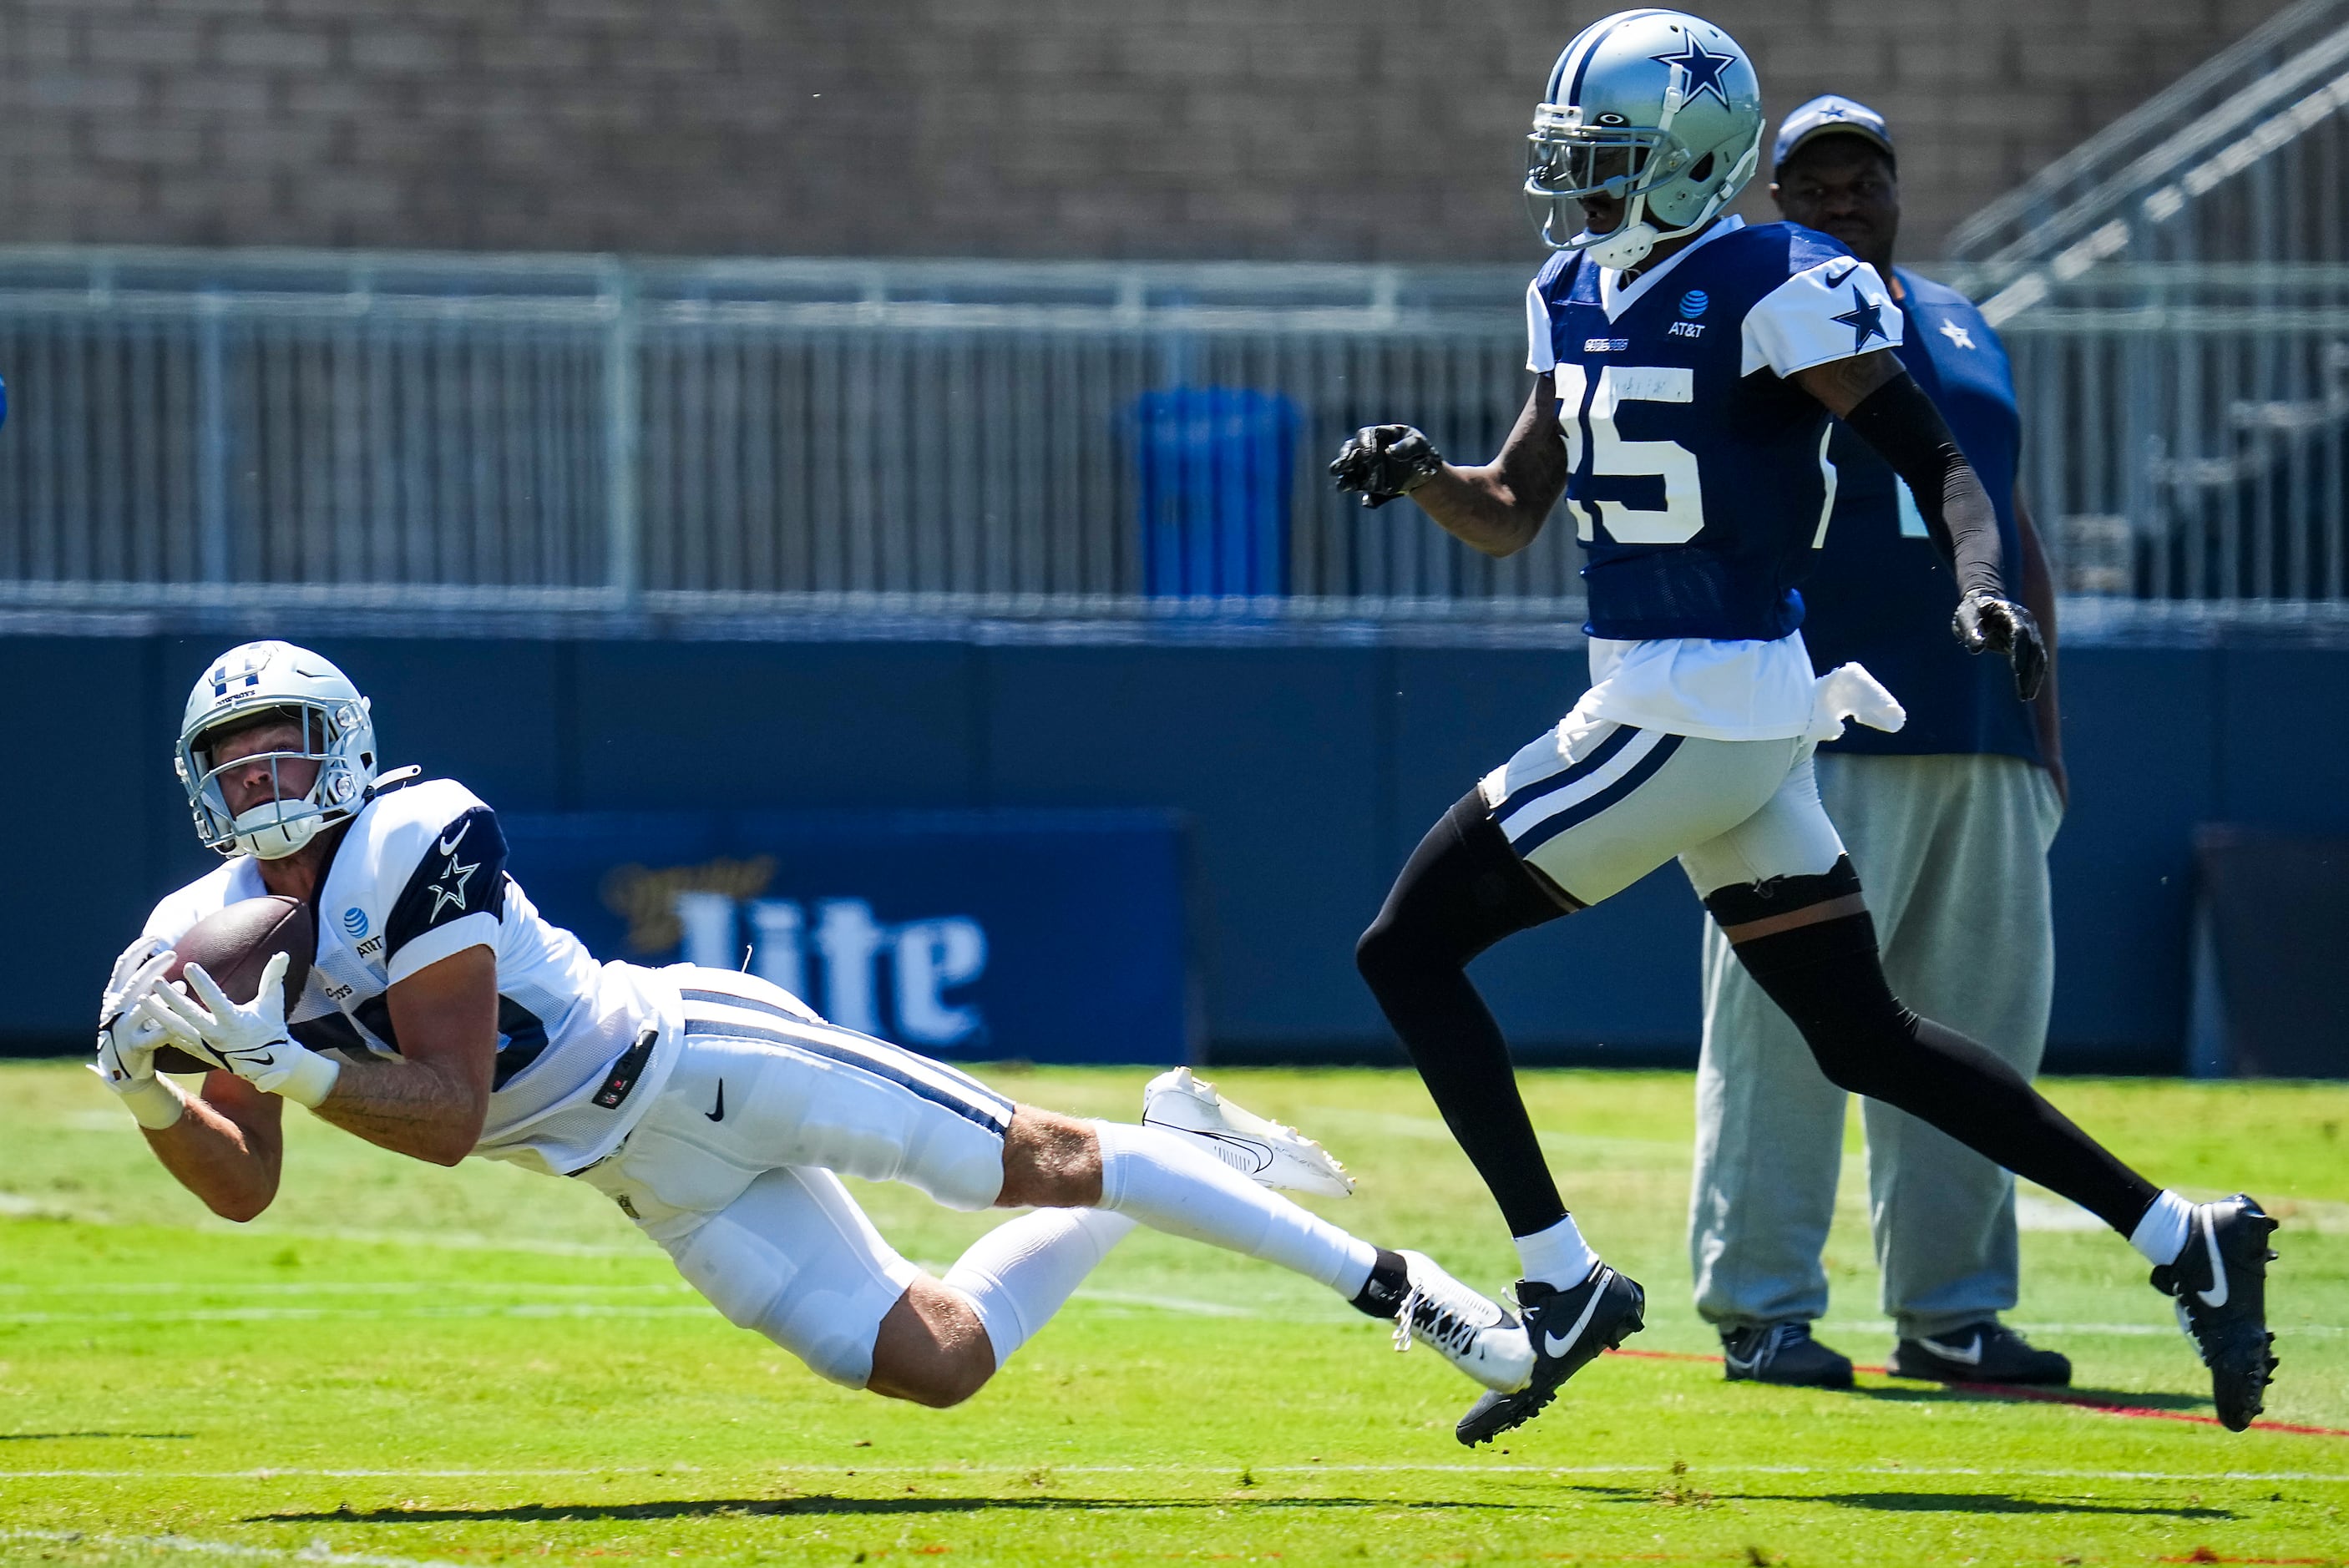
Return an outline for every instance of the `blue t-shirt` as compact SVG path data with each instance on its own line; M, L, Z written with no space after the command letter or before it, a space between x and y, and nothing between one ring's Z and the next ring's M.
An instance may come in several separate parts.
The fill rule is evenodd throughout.
M1909 719L1898 733L1851 727L1837 746L1844 752L1889 755L1994 753L2041 760L2032 713L2014 695L2012 666L2002 655L1965 654L1949 630L1958 592L1906 487L1871 449L1837 422L1827 451L1837 474L1834 506L1825 545L1805 585L1805 641L1822 673L1847 661L1863 664L1905 706ZM1909 327L1899 358L1938 407L1994 504L2009 593L2020 581L2021 551L2013 506L2019 456L2020 423L2008 358L1996 335L1964 294L1904 269L1896 269Z
M1903 317L1873 270L1830 237L1787 222L1748 227L1728 221L1617 295L1615 279L1578 253L1556 254L1536 278L1529 296L1530 368L1553 377L1568 457L1568 511L1587 550L1588 633L1601 639L1778 640L1804 624L1804 603L1795 585L1808 572L1826 518L1828 418L1821 405L1787 377L1813 366L1900 345Z

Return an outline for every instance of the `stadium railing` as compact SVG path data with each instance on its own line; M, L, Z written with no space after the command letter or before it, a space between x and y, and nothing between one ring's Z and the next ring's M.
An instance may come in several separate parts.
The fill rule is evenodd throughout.
M1450 634L1552 636L1580 618L1572 531L1554 528L1518 557L1494 562L1446 539L1407 505L1366 511L1328 489L1324 463L1358 424L1409 419L1456 457L1496 451L1526 397L1521 271L1512 268L754 261L0 248L0 366L13 404L0 435L0 614L67 619L298 609L455 621L521 616L723 628L808 615L863 615L934 634L951 621L1376 623ZM2344 441L2349 428L2349 267L2217 268L2090 268L2004 323L2026 408L2028 488L2074 591L2113 624L2246 618L2333 624L2349 597L2344 573Z

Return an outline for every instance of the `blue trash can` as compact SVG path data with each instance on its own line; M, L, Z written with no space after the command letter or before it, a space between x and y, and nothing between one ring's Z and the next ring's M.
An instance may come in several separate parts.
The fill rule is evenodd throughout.
M1290 500L1300 419L1296 405L1284 396L1246 388L1178 387L1144 393L1131 409L1139 480L1143 591L1149 596L1285 595L1289 590Z

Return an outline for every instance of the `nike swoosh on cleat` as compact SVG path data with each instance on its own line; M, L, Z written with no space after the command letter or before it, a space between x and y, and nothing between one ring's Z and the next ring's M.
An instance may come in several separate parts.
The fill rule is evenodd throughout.
M1598 1288L1594 1289L1581 1314L1564 1339L1545 1329L1542 1347L1544 1354L1555 1359L1562 1357L1572 1349L1587 1328L1605 1292L1603 1280Z
M1215 1144L1219 1157L1237 1156L1248 1161L1246 1170L1260 1173L1273 1163L1276 1150L1266 1142L1226 1132L1206 1129L1185 1128L1178 1123L1164 1120L1154 1121L1145 1114L1143 1126L1162 1128L1192 1137L1206 1139Z
M2225 1267L2215 1240L2215 1232L2209 1205L2204 1205L2198 1217L2214 1279L2214 1290L2199 1290L2196 1293L2205 1305L2214 1309L2223 1307L2229 1300L2230 1291Z
M1842 273L1824 277L1824 285L1830 290L1837 287L1857 271L1857 265L1847 267Z
M704 1113L707 1118L714 1122L723 1121L725 1111L723 1092L724 1087L722 1078L718 1084L715 1109Z
M1982 1338L1978 1333L1970 1345L1964 1347L1952 1346L1928 1337L1920 1336L1917 1342L1932 1354L1945 1360L1966 1366L1980 1366L1982 1357Z

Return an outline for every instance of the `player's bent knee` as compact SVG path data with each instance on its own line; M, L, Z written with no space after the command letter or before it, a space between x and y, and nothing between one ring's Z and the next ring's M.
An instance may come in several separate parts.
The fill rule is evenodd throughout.
M1005 1136L1003 1150L1004 1180L996 1204L1001 1207L1090 1207L1101 1202L1102 1161L1098 1136L1086 1121L1020 1104Z
M969 1399L989 1381L997 1368L996 1355L975 1307L961 1293L926 1275L915 1279L880 1324L874 1343L866 1387L874 1393L936 1408L950 1408Z

